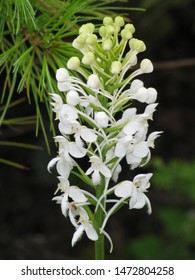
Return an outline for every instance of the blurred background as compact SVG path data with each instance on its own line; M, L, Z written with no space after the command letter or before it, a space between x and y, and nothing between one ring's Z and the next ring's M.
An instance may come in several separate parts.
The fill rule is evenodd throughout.
M110 219L107 227L107 231L113 239L114 247L113 253L109 255L109 244L106 244L107 250L106 259L195 259L195 253L195 120L195 2L191 0L129 0L128 3L120 3L120 7L134 7L145 8L147 11L128 11L128 16L136 28L136 38L142 39L146 43L147 49L143 55L153 61L155 69L153 73L142 77L146 85L157 89L159 106L154 116L154 120L151 124L151 131L156 130L164 131L161 137L156 140L156 149L152 151L152 161L145 167L147 171L154 173L148 195L151 202L153 211L152 215L147 215L146 209L130 211L125 207ZM19 168L0 162L0 259L93 259L93 244L84 235L80 242L72 249L71 244L73 228L69 221L61 215L60 207L51 200L56 189L57 181L55 174L48 174L47 165L50 159L56 155L56 148L53 143L47 111L43 102L39 104L46 130L49 136L50 155L46 146L44 136L41 130L36 137L34 120L36 104L31 99L31 104L22 102L8 109L4 123L0 128L0 158L19 163ZM25 143L32 146L23 147L4 145L6 141ZM17 92L13 92L13 102L24 97L23 93L19 96ZM18 123L12 120L30 115L30 118ZM6 78L2 73L1 78L1 86ZM0 114L3 113L3 103L0 108ZM124 176L129 171L125 170Z

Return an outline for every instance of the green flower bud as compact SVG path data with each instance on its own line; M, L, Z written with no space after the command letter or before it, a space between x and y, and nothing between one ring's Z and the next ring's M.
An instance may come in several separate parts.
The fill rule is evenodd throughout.
M122 39L124 39L126 41L132 38L132 34L131 31L128 30L128 29L124 29L121 31L121 35Z
M78 69L80 65L80 61L78 57L72 57L68 60L67 64L67 68L70 70L77 70Z
M138 52L142 52L146 50L146 46L144 42L142 40L138 40L138 39L133 38L129 41L129 45L132 50L136 50Z
M95 24L89 23L85 24L84 24L80 27L79 32L79 34L92 34L93 33L95 28L94 25Z
M129 30L132 34L135 32L135 28L133 24L126 24L125 27L125 29Z
M109 25L113 25L113 19L110 17L106 16L105 18L104 16L103 23L105 26Z
M99 29L99 33L102 38L105 38L107 35L106 31L106 27L105 26L101 26Z
M85 45L86 44L87 36L86 34L81 34L75 39L78 44Z
M106 32L109 36L110 35L114 34L115 30L114 26L111 25L107 25L106 28Z
M111 39L107 39L103 41L102 44L102 49L106 51L108 51L112 49L113 44Z
M121 16L117 16L115 19L115 25L119 27L125 26L124 25L125 23L123 18Z
M97 36L94 34L90 34L86 40L86 44L93 45L95 45L97 42Z
M90 52L86 52L88 53L85 53L82 59L82 63L86 65L90 65L93 64L94 60L95 60L95 56L94 53Z
M112 62L111 69L111 73L114 74L119 74L120 73L122 69L122 65L121 62L117 61L113 61L115 62Z

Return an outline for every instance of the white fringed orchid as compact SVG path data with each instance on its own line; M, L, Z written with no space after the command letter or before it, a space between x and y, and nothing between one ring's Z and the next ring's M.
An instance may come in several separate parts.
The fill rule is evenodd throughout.
M129 204L129 209L140 209L147 205L148 213L151 214L151 203L145 194L148 190L152 173L144 174L138 174L133 178L128 170L128 179L120 182L120 174L123 169L134 169L147 163L151 156L151 150L154 146L154 142L161 132L149 132L149 126L157 106L157 91L152 87L146 88L143 82L136 77L153 71L153 65L149 59L145 58L135 67L138 61L138 54L147 50L144 42L134 37L135 29L133 24L125 24L124 19L118 15L114 20L110 17L105 17L98 31L92 23L84 24L79 30L79 35L73 42L72 46L81 52L81 58L75 56L70 58L64 68L57 69L56 76L59 93L51 93L51 105L58 121L59 135L55 137L55 141L58 145L58 155L48 163L48 171L55 165L60 182L57 189L62 194L53 198L61 205L61 209L64 216L69 217L75 229L72 240L73 247L85 232L90 240L95 241L99 257L103 248L103 235L109 239L112 248L112 242L109 234L104 229L111 215L124 205ZM77 186L69 182L70 174L74 174L80 182ZM133 103L140 102L141 106L138 110ZM110 184L111 180L115 182L114 186Z

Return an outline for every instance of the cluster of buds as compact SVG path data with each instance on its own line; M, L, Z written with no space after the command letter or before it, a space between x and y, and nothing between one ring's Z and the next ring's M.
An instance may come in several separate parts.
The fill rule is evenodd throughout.
M150 179L153 173L139 174L129 180L119 181L122 168L133 169L144 165L149 161L151 154L150 148L154 148L154 141L162 132L153 132L148 134L149 121L153 120L153 115L157 106L156 100L158 92L153 88L146 88L141 80L137 79L138 75L153 72L152 62L148 59L143 59L137 68L137 56L146 49L144 42L133 37L135 29L132 23L125 24L123 17L117 16L114 20L110 17L105 17L102 25L98 31L92 23L88 23L81 26L78 37L74 40L72 45L81 52L81 58L75 56L70 58L65 68L58 69L56 73L57 86L60 94L51 93L52 106L59 124L60 135L54 138L59 147L57 157L51 160L48 166L49 172L55 164L58 175L59 182L57 190L62 193L53 199L61 204L61 209L64 216L69 218L75 228L75 232L72 239L72 247L77 242L84 232L90 240L96 241L102 233L111 241L111 238L104 229L110 216L120 208L119 206L128 204L130 209L134 208L139 209L146 205L149 214L151 211L151 203L145 194L150 186ZM80 184L76 186L70 184L70 174L74 174L80 180ZM137 102L146 103L141 113L132 105ZM78 162L81 157L88 164L84 166ZM102 211L101 219L98 220L97 211ZM120 165L124 158L127 166Z

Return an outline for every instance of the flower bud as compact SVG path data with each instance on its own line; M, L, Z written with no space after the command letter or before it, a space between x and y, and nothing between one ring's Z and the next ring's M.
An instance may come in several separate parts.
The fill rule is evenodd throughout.
M142 80L136 79L132 81L131 85L130 90L135 91L142 87L143 87L143 82L141 81Z
M80 65L80 61L78 57L72 57L68 60L67 64L67 68L70 70L77 70L78 69Z
M122 39L124 39L126 41L132 38L132 34L128 29L124 29L121 31L121 35Z
M108 51L112 49L113 44L111 40L112 39L107 39L103 41L102 44L102 49L106 51Z
M79 103L80 99L78 92L74 90L70 90L67 94L66 96L66 100L67 104L72 105L70 106L75 106Z
M106 31L106 27L105 26L101 26L99 29L99 33L102 38L105 38L107 35Z
M67 70L64 68L59 68L58 70L57 68L56 75L56 80L59 82L64 82L69 78L69 74Z
M105 18L104 16L103 23L105 26L109 25L113 25L113 19L110 17L106 16Z
M95 45L97 42L97 36L94 34L90 34L86 40L86 44L93 45Z
M122 65L121 62L117 61L113 61L115 62L112 62L111 69L111 73L114 74L119 74L120 73L122 69Z
M126 24L125 27L125 29L129 30L132 34L135 32L135 28L133 24Z
M99 89L101 83L100 82L99 77L95 74L91 74L88 78L87 83L88 87L92 89Z
M89 23L85 24L84 24L80 27L79 32L79 34L92 34L93 33L95 28L94 25L95 24Z
M106 32L109 36L110 35L114 34L115 30L114 26L111 25L107 25L106 28Z
M146 88L144 87L140 87L136 92L136 93L134 98L139 101L143 103L147 101L146 100L148 99L148 93Z
M143 59L140 64L140 67L143 73L151 73L153 70L153 66L152 62L148 59Z
M85 53L82 59L82 63L86 65L92 65L95 60L95 56L94 53L90 52L86 52L88 53Z
M146 101L147 104L154 103L156 100L157 96L157 92L155 88L150 87L149 89L148 87L147 94L148 92L148 97Z
M71 83L69 82L58 82L57 85L58 90L62 92L64 92L70 90L71 86Z
M108 117L105 112L97 112L95 115L95 120L98 126L102 128L104 128L108 127L108 123L109 121Z
M146 47L144 42L140 40L133 38L129 41L129 45L132 50L136 50L138 52L142 52L146 50Z
M124 21L123 17L119 16L118 15L115 19L115 21L114 21L116 26L121 27L123 26L125 22Z
M83 33L84 34L81 34L75 39L77 43L81 45L85 45L86 44L86 40L88 36L87 35Z

